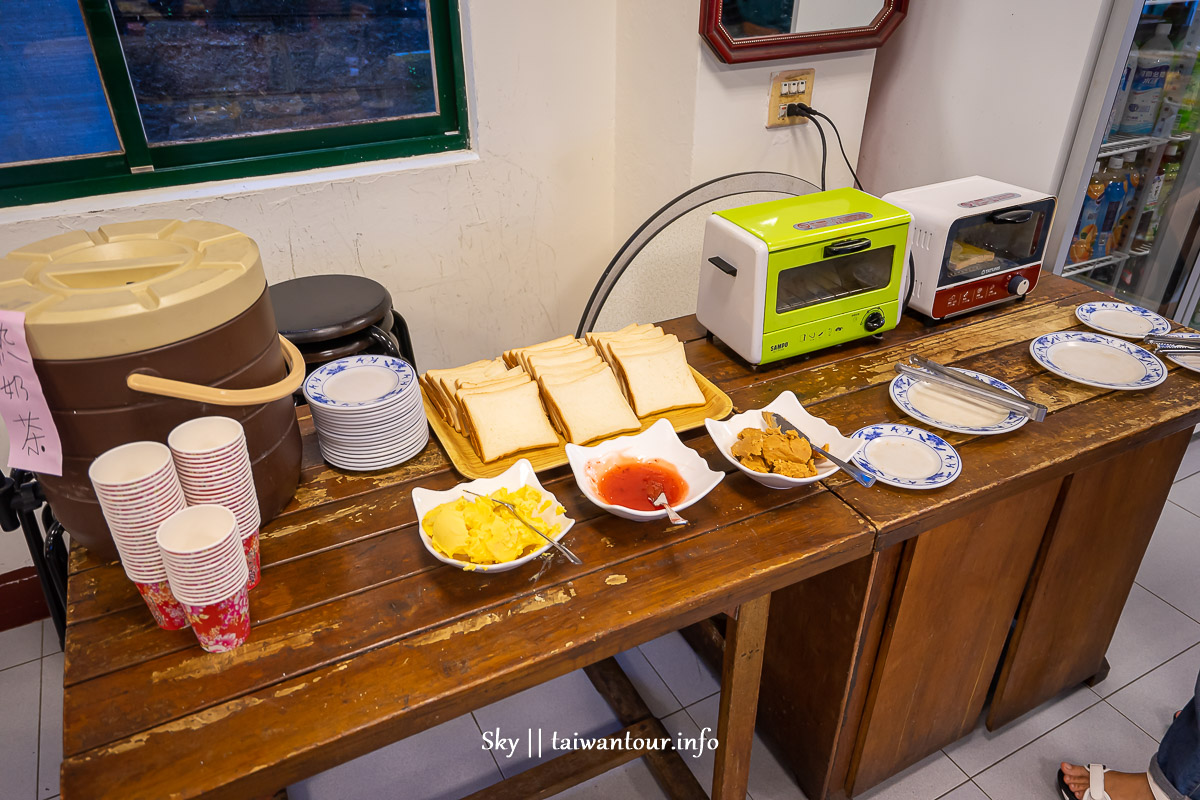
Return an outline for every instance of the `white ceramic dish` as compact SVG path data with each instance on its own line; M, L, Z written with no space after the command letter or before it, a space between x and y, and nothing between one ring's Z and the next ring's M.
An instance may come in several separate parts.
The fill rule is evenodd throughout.
M1161 360L1145 349L1125 340L1102 334L1076 331L1062 331L1043 335L1030 342L1030 351L1033 358L1051 372L1082 384L1104 389L1133 390L1147 389L1161 384L1167 378L1167 370Z
M421 521L427 512L444 503L452 502L465 495L468 490L485 496L501 488L515 490L523 486L532 486L557 505L557 499L541 485L528 459L520 459L504 472L495 477L464 482L450 489L437 491L417 487L412 490L411 495L419 523L419 534L426 549L439 561L472 572L503 572L522 566L550 549L551 545L547 543L516 560L492 565L479 565L443 556L433 547L430 537ZM574 525L574 520L564 514L553 515L547 512L541 518L550 525L556 522L561 525L561 530L553 538L560 541Z
M586 447L568 443L565 447L566 454L577 483L585 496L595 505L617 516L635 521L646 521L666 518L666 510L643 511L606 503L597 494L595 486L598 476L593 468L615 458L628 458L636 460L660 459L669 463L676 468L688 487L686 497L672 508L678 511L688 508L709 493L724 478L724 473L712 470L704 459L694 450L684 445L668 419L660 419L644 431L634 435L617 437Z
M941 387L917 380L908 375L900 374L893 379L889 387L889 394L893 402L908 415L929 425L948 431L977 435L989 435L1006 433L1021 427L1028 421L1027 417L1015 411L1007 411ZM1024 398L1017 390L1000 380L982 373L959 368L951 368L1020 398Z
M1200 373L1200 353L1179 353L1175 354L1159 351L1158 355L1166 358L1178 365L1194 372ZM1200 333L1190 333L1181 331L1177 331L1173 335L1183 338L1200 339Z
M705 419L705 426L723 456L738 469L756 482L773 489L786 489L813 483L831 475L839 470L837 466L822 459L817 459L817 476L807 478L794 478L776 474L758 472L745 467L732 456L730 450L744 428L767 429L761 411L772 411L804 433L819 446L829 445L829 451L844 461L849 461L863 446L862 442L843 436L838 429L825 421L808 413L793 392L785 391L762 409L755 409L738 414L724 421Z
M1170 323L1159 315L1145 308L1128 304L1106 301L1084 303L1076 308L1076 317L1087 326L1104 333L1121 337L1139 339L1149 334L1167 334L1171 328Z
M925 490L939 488L952 483L962 472L962 461L954 447L939 436L931 432L903 424L879 424L861 428L852 435L867 444L855 457L855 463L882 483L901 488Z

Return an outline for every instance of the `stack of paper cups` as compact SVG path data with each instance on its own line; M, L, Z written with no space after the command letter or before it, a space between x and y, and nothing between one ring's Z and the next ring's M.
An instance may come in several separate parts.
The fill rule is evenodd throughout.
M210 653L223 652L239 647L249 635L250 623L248 604L248 570L235 516L227 507L203 503L176 512L159 526L156 539L172 590L181 603L202 647Z
M189 625L184 610L172 593L156 540L156 532L161 523L185 506L185 498L176 474L169 448L157 442L135 442L111 449L96 459L89 468L89 475L127 575L136 585L159 627L168 630L176 630Z
M257 585L260 576L259 533L261 518L244 431L240 423L228 417L210 416L195 419L177 426L169 435L168 442L188 505L215 504L228 508L235 516L249 574L249 589Z

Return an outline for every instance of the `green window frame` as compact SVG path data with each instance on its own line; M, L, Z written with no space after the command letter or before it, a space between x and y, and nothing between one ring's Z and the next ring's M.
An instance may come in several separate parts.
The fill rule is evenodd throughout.
M404 119L334 125L304 130L149 146L118 35L117 25L108 0L79 0L123 153L0 167L0 208L135 190L277 174L358 163L467 149L469 142L459 7L457 0L427 0L439 113Z

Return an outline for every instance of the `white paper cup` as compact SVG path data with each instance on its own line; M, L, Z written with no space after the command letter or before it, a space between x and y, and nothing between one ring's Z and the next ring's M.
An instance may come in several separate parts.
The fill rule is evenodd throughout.
M170 449L158 442L143 441L131 443L112 448L95 459L89 468L89 477L95 487L101 490L111 489L117 492L128 487L152 484L166 473L174 472Z
M235 448L239 442L244 446L245 440L243 426L232 418L220 416L208 416L194 419L176 426L168 436L169 448L176 458L186 461L201 461L208 457L220 454L230 448Z

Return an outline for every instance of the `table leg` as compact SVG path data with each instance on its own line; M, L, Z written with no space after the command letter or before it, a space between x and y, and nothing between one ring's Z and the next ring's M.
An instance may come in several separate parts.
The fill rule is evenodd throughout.
M770 599L769 593L741 605L729 619L726 628L717 737L718 741L712 796L714 800L741 800L746 796Z

